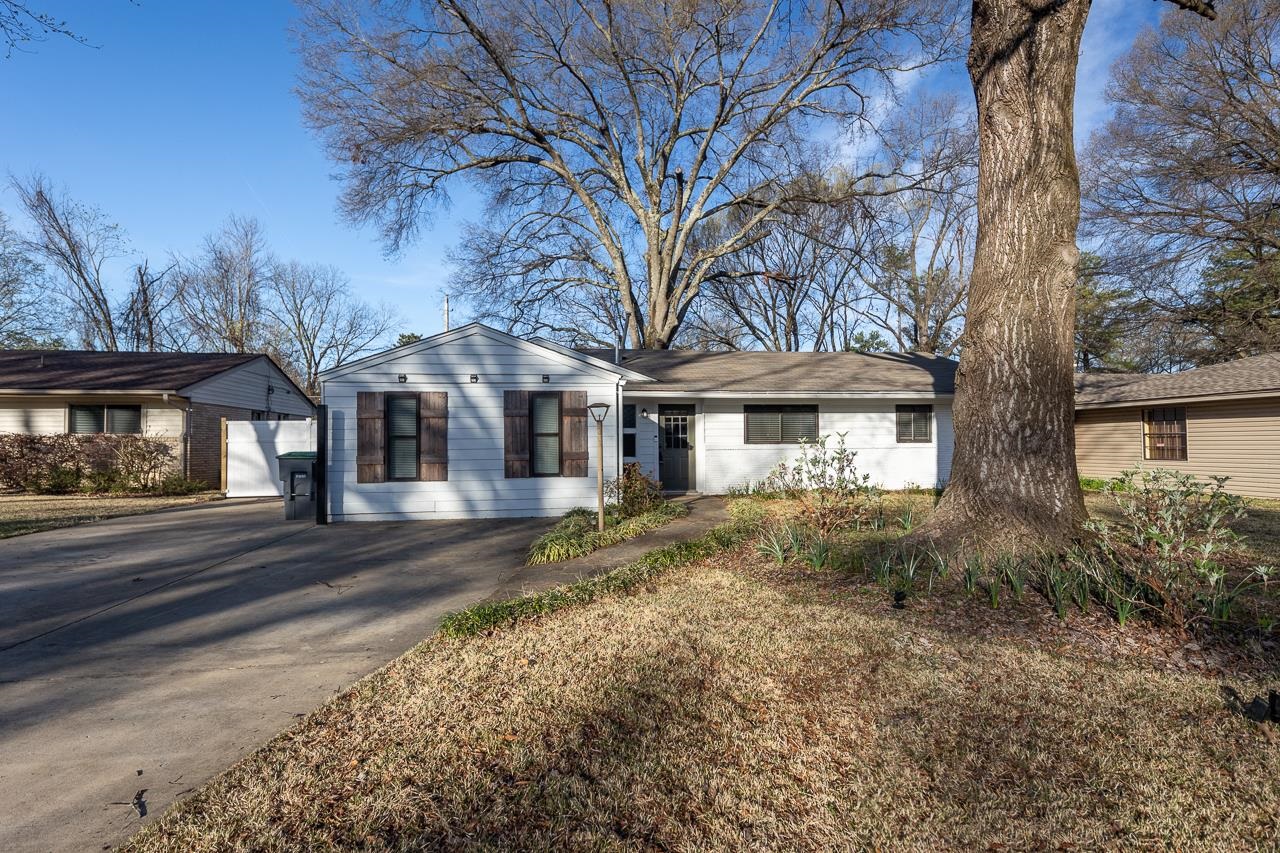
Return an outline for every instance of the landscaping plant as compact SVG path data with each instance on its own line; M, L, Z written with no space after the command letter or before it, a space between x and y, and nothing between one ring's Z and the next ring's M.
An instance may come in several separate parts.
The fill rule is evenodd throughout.
M1086 524L1095 540L1075 558L1122 622L1138 607L1152 609L1175 628L1184 629L1196 620L1229 620L1236 600L1246 591L1269 582L1272 572L1268 566L1240 567L1240 537L1228 526L1246 515L1244 500L1225 491L1226 477L1214 477L1205 482L1185 473L1164 469L1131 469L1107 484L1105 489L1121 519L1115 523L1095 518Z
M879 490L870 483L870 475L858 473L855 463L856 452L848 448L844 433L839 433L833 445L825 435L813 442L801 442L799 456L794 461L779 463L761 483L761 491L781 494L796 501L804 523L823 537L828 537L836 530L847 527L857 527L871 517L878 504Z

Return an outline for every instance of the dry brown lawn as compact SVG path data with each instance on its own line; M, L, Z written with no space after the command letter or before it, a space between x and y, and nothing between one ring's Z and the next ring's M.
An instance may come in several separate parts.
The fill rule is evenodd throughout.
M612 598L467 640L432 638L350 690L180 804L126 846L133 851L482 848L612 850L1091 848L1110 845L1188 849L1272 847L1280 835L1280 732L1225 710L1222 683L1251 697L1273 676L1177 671L1150 657L1141 629L1126 628L1118 647L1099 653L1040 605L998 614L967 598L938 609L922 603L894 611L884 592L848 575L769 565L749 547L674 571L635 595Z
M215 492L192 495L165 497L139 496L56 495L0 495L0 538L77 525L108 518L146 513L157 510L203 502L221 497Z

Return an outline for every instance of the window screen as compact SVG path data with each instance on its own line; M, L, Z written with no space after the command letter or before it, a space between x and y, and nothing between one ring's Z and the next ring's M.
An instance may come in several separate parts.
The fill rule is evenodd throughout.
M1144 458L1148 460L1182 461L1187 459L1187 434L1186 411L1183 407L1148 409L1144 411Z
M817 406L744 406L745 443L798 443L802 441L816 441L818 437L819 419Z
M636 437L635 433L624 433L622 437L623 456L629 458L634 458L636 455Z
M416 395L396 395L387 397L387 415L386 420L388 463L388 479L397 480L412 480L418 478L418 400Z
M552 476L560 474L560 400L558 394L540 394L534 396L532 400L531 424L532 434L532 468L534 476Z
M72 405L69 411L69 429L72 434L91 434L103 432L105 427L104 416L104 408L100 406L78 406Z
M897 429L897 443L926 443L931 442L932 412L932 405L900 405L896 407Z
M105 416L106 432L116 434L140 434L142 430L141 406L107 406Z
M632 404L623 405L623 429L636 429L636 405Z

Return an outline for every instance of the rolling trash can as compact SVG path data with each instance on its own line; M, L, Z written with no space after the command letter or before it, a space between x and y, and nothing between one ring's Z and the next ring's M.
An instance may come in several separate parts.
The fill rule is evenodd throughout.
M294 451L277 456L280 476L283 484L285 520L311 520L315 518L315 468L317 453L309 451Z

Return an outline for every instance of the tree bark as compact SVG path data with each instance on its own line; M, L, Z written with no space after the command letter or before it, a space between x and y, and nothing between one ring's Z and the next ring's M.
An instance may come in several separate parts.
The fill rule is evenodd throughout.
M955 448L950 482L935 512L913 539L959 553L1024 554L1064 549L1076 535L1086 515L1075 462L1073 352L1075 292L1080 191L1073 141L1073 104L1079 47L1090 0L975 0L968 66L977 101L979 136L978 231L954 406Z

